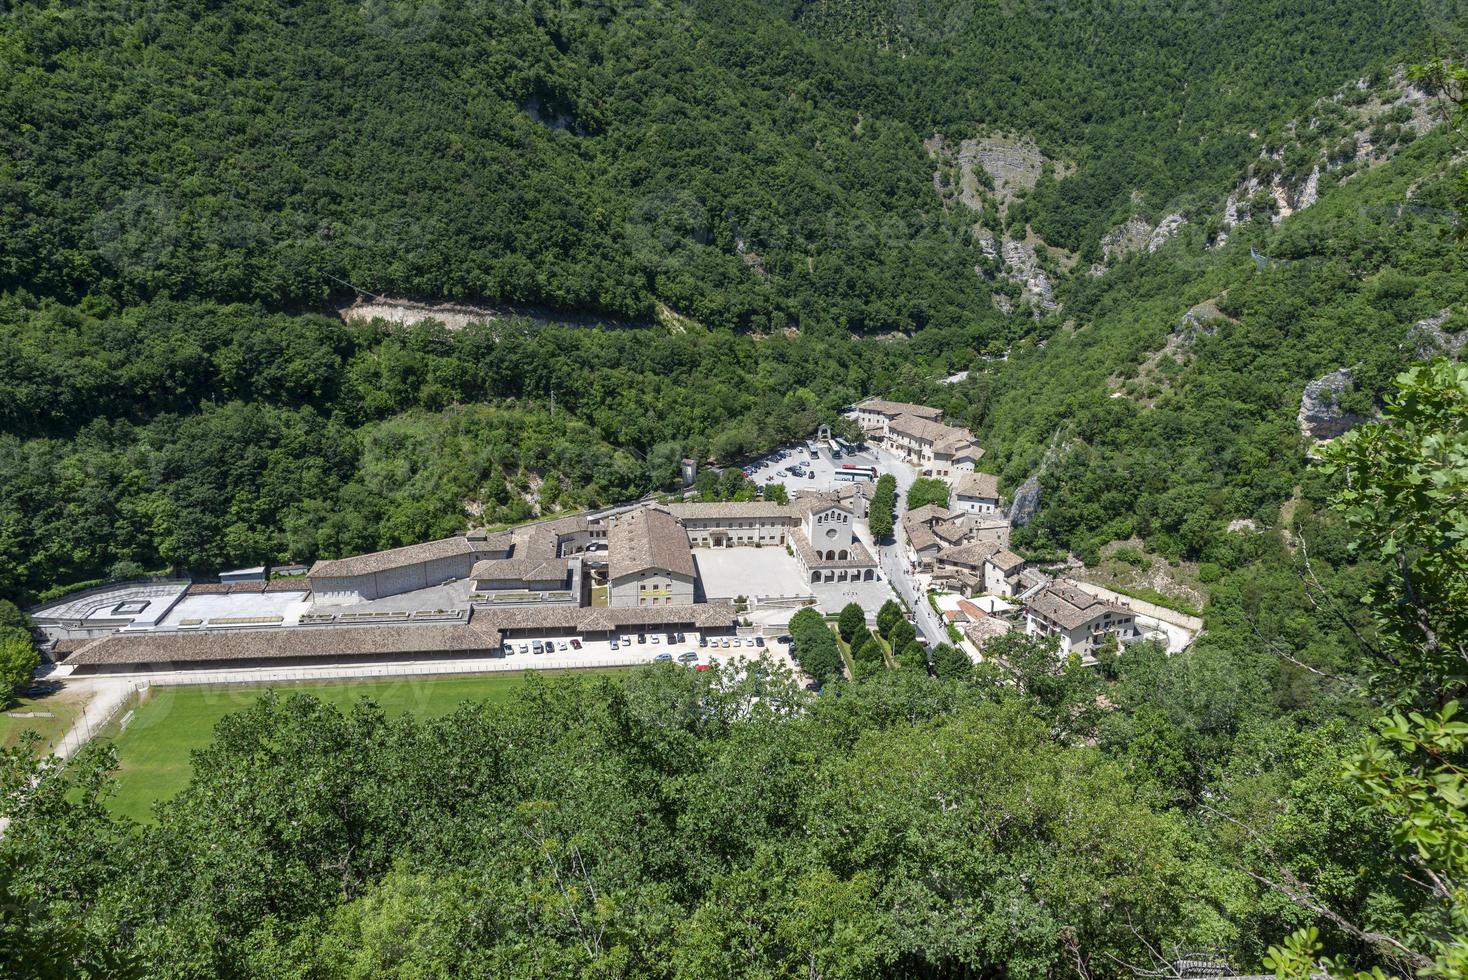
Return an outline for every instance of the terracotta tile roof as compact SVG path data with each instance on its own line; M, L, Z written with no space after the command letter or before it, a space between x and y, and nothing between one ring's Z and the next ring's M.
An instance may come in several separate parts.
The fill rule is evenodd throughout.
M613 579L655 568L691 577L696 576L687 532L668 511L655 507L649 507L627 514L619 519L608 535L608 576Z
M950 545L960 544L966 537L968 533L967 526L961 521L938 521L931 524L931 529L938 538Z
M1131 613L1096 597L1068 583L1056 582L1046 587L1026 601L1026 607L1065 629L1074 629L1108 613L1130 617Z
M245 629L156 633L115 633L97 640L67 658L67 664L82 665L221 661L378 656L455 653L487 655L500 646L500 635L492 625L475 623L472 617L468 624L402 624Z
M697 502L667 504L666 508L676 519L778 519L783 518L793 521L795 516L791 508L772 502L753 501L749 502Z
M1003 635L1013 628L1011 624L995 617L985 615L975 620L963 629L964 636L978 649L982 651L986 643L990 640Z
M926 525L936 520L948 520L954 517L954 513L948 509L935 504L926 504L921 507L907 511L903 516L904 523L909 525L919 523Z
M943 549L936 557L939 564L948 564L976 568L980 566L992 556L1002 550L998 544L988 541L982 541Z
M919 418L934 419L941 418L943 410L915 404L891 401L877 398L871 398L858 403L856 407L859 411L866 411L885 415L890 418L902 415L907 415Z
M598 632L646 626L686 625L700 630L733 628L737 618L732 603L726 601L677 606L616 608L600 607L531 606L473 611L467 623L390 624L353 626L340 625L154 633L116 633L89 642L66 659L67 664L84 665L215 662L301 658L312 659L433 654L490 655L501 646L501 632L512 629Z
M987 617L987 613L974 603L966 599L961 599L958 603L958 608L964 612L972 622Z
M559 538L557 531L539 525L515 532L513 549L510 554L510 558L522 560L548 560L556 557L559 549Z
M511 533L503 532L498 534L480 537L457 536L341 559L317 561L308 573L311 578L335 578L367 575L453 556L469 554L491 554L508 550L511 542Z
M550 558L510 558L495 560L485 560L475 563L469 577L476 581L497 580L515 580L526 582L564 584L571 576L570 565L573 560Z
M802 518L814 513L819 513L829 509L839 509L849 513L854 513L853 508L838 491L827 490L809 492L797 497L792 506L796 513Z
M963 474L957 483L956 490L957 495L978 498L991 498L996 500L999 496L997 475L985 473L973 472Z
M920 552L930 549L937 549L941 546L937 537L927 525L919 523L914 523L905 527L911 546L915 551Z
M1024 565L1024 559L1011 551L1005 550L999 550L989 557L988 562L1007 574Z
M933 448L934 455L944 455L961 459L967 458L975 462L984 455L984 451L965 430L958 430L963 434L950 436L937 443Z

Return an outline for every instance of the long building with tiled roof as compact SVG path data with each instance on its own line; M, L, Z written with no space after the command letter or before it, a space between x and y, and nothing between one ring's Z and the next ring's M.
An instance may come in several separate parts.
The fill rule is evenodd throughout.
M490 535L478 532L346 558L315 562L307 576L317 603L347 603L368 600L434 586L448 580L465 578L477 561L497 557L508 557L514 538L507 532Z
M575 635L592 638L623 630L640 631L651 628L714 631L732 630L737 623L733 605L725 601L680 606L633 608L534 606L474 611L465 621L452 623L395 623L194 631L115 633L86 643L65 659L78 673L173 669L228 663L239 666L366 662L488 657L498 655L505 639L522 636Z
M865 430L878 436L886 436L887 427L891 420L904 415L935 420L940 419L943 411L931 407L876 398L871 398L858 403L855 407L858 424Z
M783 546L791 529L796 525L797 517L790 507L773 502L751 501L747 502L701 502L668 504L667 509L684 528L692 547Z

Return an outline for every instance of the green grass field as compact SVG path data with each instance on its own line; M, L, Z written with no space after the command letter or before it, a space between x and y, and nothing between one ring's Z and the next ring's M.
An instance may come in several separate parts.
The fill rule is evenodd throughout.
M41 736L43 749L60 739L80 715L83 699L64 691L35 697L22 697L0 714L0 746L11 747L17 745L24 731L33 731Z
M126 729L113 739L119 762L117 794L110 800L113 812L144 822L152 822L151 804L174 795L187 784L191 773L191 752L210 743L217 722L227 714L243 709L271 687L280 692L303 690L339 707L348 707L360 698L370 697L390 715L409 713L426 718L445 715L466 700L506 701L525 679L523 672L443 678L408 677L258 686L158 687L135 712Z

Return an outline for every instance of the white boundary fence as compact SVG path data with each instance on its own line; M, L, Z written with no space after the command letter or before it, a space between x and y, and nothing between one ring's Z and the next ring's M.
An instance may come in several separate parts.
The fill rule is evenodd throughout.
M124 712L132 710L139 702L141 694L151 685L146 681L133 681L125 685L105 688L87 704L81 714L61 738L47 746L51 753L64 760L71 758L99 732L108 726Z

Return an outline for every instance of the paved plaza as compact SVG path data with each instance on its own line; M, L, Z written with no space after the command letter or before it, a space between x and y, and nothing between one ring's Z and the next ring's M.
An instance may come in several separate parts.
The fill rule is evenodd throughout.
M780 547L742 548L723 549L695 548L693 554L700 584L707 600L732 599L741 596L766 599L810 596L812 591L796 559Z

